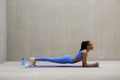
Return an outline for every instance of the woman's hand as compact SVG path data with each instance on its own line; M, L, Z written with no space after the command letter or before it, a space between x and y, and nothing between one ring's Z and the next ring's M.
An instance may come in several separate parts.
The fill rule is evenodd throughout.
M99 65L99 63L97 62L93 65L96 67L100 66Z

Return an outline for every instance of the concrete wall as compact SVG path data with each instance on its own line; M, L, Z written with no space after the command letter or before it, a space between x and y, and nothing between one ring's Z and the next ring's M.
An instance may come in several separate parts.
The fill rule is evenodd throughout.
M7 44L7 54L8 60L20 60L23 55L27 60L29 56L44 56L53 57L62 56L66 54L69 54L73 56L77 53L80 48L80 45L83 40L89 40L93 42L95 47L94 54L90 54L89 59L90 60L120 60L120 53L119 55L120 49L120 0L8 0L8 34L7 39L8 37Z
M4 62L5 60L6 62L6 25L7 27L6 22L6 9L7 11L6 6L6 0L0 0L0 63Z

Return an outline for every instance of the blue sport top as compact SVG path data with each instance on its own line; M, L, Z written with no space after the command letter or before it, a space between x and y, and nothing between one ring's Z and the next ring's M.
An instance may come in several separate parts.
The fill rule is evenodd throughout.
M76 56L80 62L82 59L82 51L79 51Z

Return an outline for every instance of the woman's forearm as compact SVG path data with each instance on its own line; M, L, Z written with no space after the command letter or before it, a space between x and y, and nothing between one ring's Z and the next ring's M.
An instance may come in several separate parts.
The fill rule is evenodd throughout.
M92 64L86 64L88 63L84 64L83 63L83 67L97 67L96 63Z

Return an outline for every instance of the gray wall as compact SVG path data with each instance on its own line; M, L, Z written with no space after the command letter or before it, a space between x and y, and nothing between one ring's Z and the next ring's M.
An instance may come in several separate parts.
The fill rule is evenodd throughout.
M73 56L77 53L80 48L81 41L85 40L89 40L93 42L95 47L93 53L95 54L90 54L89 59L90 60L120 60L120 53L119 55L120 49L120 18L120 0L8 0L8 34L7 39L8 37L7 44L7 54L8 60L19 60L23 56L28 59L28 57L33 56L44 56L53 57L62 56L66 54L69 54Z
M0 63L7 61L6 60L6 25L7 27L6 22L6 9L7 11L6 6L6 0L0 0Z

